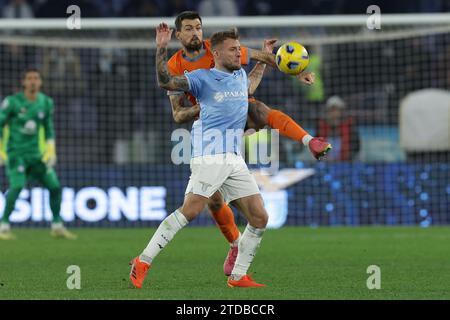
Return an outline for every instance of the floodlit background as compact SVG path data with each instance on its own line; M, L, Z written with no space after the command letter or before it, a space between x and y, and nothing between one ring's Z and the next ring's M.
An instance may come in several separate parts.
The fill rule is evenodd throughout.
M170 134L179 127L189 129L191 124L178 125L172 120L170 104L165 92L156 86L154 28L160 20L173 24L175 15L183 10L196 9L204 18L203 24L205 39L215 31L238 26L243 46L260 49L264 38L278 37L280 45L290 39L304 44L310 54L309 71L316 73L316 84L308 87L269 67L255 95L259 100L290 115L313 135L327 136L334 148L326 162L316 162L301 144L281 137L279 151L280 172L270 177L273 184L295 174L300 178L285 188L263 193L271 216L271 226L293 225L302 226L419 225L423 227L450 223L450 167L450 18L448 1L376 1L381 10L381 30L368 30L366 9L373 1L275 1L253 0L202 1L122 0L112 1L0 0L0 10L0 94L2 99L20 89L20 73L26 66L37 66L42 72L45 93L54 98L58 161L57 171L64 189L62 215L68 226L153 226L181 204L189 175L189 166L172 164L170 156L173 145ZM13 222L26 226L43 225L51 218L45 191L32 184L21 195L21 201L11 218ZM74 3L81 8L81 30L68 30L66 8ZM252 150L271 139L262 133L246 139L247 149ZM4 193L8 186L2 169L0 175L0 209L4 206ZM212 221L205 213L193 225L212 225ZM30 18L60 18L56 24L48 20L30 20ZM179 49L178 43L173 39L170 54ZM357 18L344 15L358 14Z

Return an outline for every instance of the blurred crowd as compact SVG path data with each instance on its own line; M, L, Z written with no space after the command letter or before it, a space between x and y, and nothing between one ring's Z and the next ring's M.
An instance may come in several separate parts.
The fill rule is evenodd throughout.
M379 5L383 13L441 12L450 11L450 2L446 0L413 0L403 1L381 0L376 1L366 0L319 0L303 1L243 0L117 0L0 0L1 17L6 18L46 18L67 17L66 8L71 5L78 5L81 9L83 17L145 17L174 16L178 13L185 10L197 10L203 16L274 15L349 14L360 14L365 13L368 6L374 4Z
M120 141L128 141L124 148L129 151L131 142L136 150L144 150L145 154L132 155L134 161L162 162L170 156L171 142L167 138L173 130L181 126L172 121L170 105L164 92L158 89L155 82L154 50L17 46L4 44L0 48L0 68L2 75L0 79L0 98L20 90L20 71L29 66L37 66L42 72L44 83L43 91L53 97L57 106L55 118L59 145L60 161L65 161L110 163L130 160L117 158ZM345 44L327 45L326 50L312 46L310 52L310 71L316 72L316 85L309 87L302 85L269 67L256 93L256 97L272 107L282 110L296 119L313 134L326 137L333 143L334 151L330 158L337 161L357 161L361 145L357 126L381 126L394 127L398 126L399 102L407 93L424 88L450 89L450 35L441 35L400 40L393 42L375 42L371 44ZM300 146L288 140L281 139L286 151L281 160L292 164L296 161ZM125 150L122 154L133 154ZM434 41L435 45L430 45L430 40Z
M20 89L20 71L29 66L36 66L41 70L44 81L44 91L54 98L57 106L56 127L59 142L60 162L96 162L105 163L134 161L161 163L170 156L171 141L166 138L179 125L171 121L171 111L166 95L156 88L153 51L121 48L111 49L21 45L2 43L0 47L0 99ZM356 161L362 145L357 126L396 126L398 122L398 103L409 92L424 88L450 88L450 35L446 33L394 41L358 42L308 47L310 58L309 70L316 73L316 85L305 88L276 71L267 72L257 92L257 97L269 105L283 110L315 134L327 137L334 145L333 161ZM204 16L215 15L317 14L360 13L373 1L359 0L323 0L291 2L287 1L245 0L203 0L199 1L181 0L92 0L88 1L44 0L0 0L0 12L3 17L13 18L66 16L66 8L72 4L79 4L83 17L97 17L172 16L186 9L196 9ZM434 0L416 1L377 1L383 12L434 12L449 9L449 1ZM300 145L292 145L284 138L286 152L281 160L294 164L298 157ZM122 159L120 154L131 154L132 159ZM112 33L108 37L118 36Z

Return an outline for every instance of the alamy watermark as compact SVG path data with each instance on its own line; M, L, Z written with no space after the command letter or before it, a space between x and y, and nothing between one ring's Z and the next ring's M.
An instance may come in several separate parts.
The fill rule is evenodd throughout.
M71 6L67 7L66 12L68 14L72 14L67 18L66 23L67 29L72 30L77 29L81 29L81 10L79 6L75 5L69 5Z
M366 13L371 15L366 19L366 23L367 27L370 31L375 29L380 30L381 28L381 10L379 6L375 5L371 5L367 8Z
M369 267L368 265L366 272L370 275L366 281L366 285L369 290L376 289L381 289L381 270L379 266L375 265L370 265Z
M277 171L279 167L279 131L274 129L268 130L261 130L257 135L253 135L256 131L251 129L244 133L243 129L228 129L224 132L214 128L203 130L199 127L192 129L192 132L182 128L174 130L171 136L171 140L174 144L171 151L171 160L174 165L186 164L190 164L192 158L204 155L231 153L235 153L242 156L246 159L247 164L260 166L266 168L268 173L272 173ZM229 158L216 157L207 159L211 160L206 164L212 164L211 161L215 164L219 164ZM243 138L248 135L248 139Z
M66 285L69 290L73 290L75 289L80 290L81 288L81 270L79 266L75 265L71 265L67 267L66 272L66 273L70 275L67 279L66 284Z

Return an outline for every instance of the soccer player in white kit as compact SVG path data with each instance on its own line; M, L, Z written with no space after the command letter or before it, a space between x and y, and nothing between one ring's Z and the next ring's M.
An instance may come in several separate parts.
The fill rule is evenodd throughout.
M231 287L260 287L265 286L254 281L247 273L262 239L268 218L259 189L244 160L241 155L241 144L248 111L248 93L249 83L246 72L241 66L241 53L238 35L235 31L216 32L211 38L215 67L211 69L199 69L181 76L172 77L167 69L167 47L172 33L167 24L163 23L156 28L156 41L157 45L156 62L159 87L169 90L179 90L192 93L200 103L200 119L194 123L191 133L193 147L191 163L191 173L183 205L163 220L140 256L133 259L130 275L130 280L136 288L141 288L146 275L154 259L165 246L173 239L174 235L198 215L204 208L208 200L216 191L220 191L226 202L234 205L243 213L248 223L239 241L237 260L227 283Z

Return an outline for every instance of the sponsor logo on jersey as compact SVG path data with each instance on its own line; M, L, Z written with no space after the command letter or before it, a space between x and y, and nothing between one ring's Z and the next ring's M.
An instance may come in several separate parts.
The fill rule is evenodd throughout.
M37 130L37 125L35 121L33 120L28 120L25 124L22 131L23 133L28 135L32 135L36 134Z
M9 101L8 99L4 99L2 103L2 109L6 109L9 105Z
M243 100L247 99L247 92L241 91L227 91L223 92L216 92L215 96L214 94L214 98L217 102L221 102L225 100Z
M222 102L224 99L224 94L222 92L218 92L214 95L214 99L218 102Z

